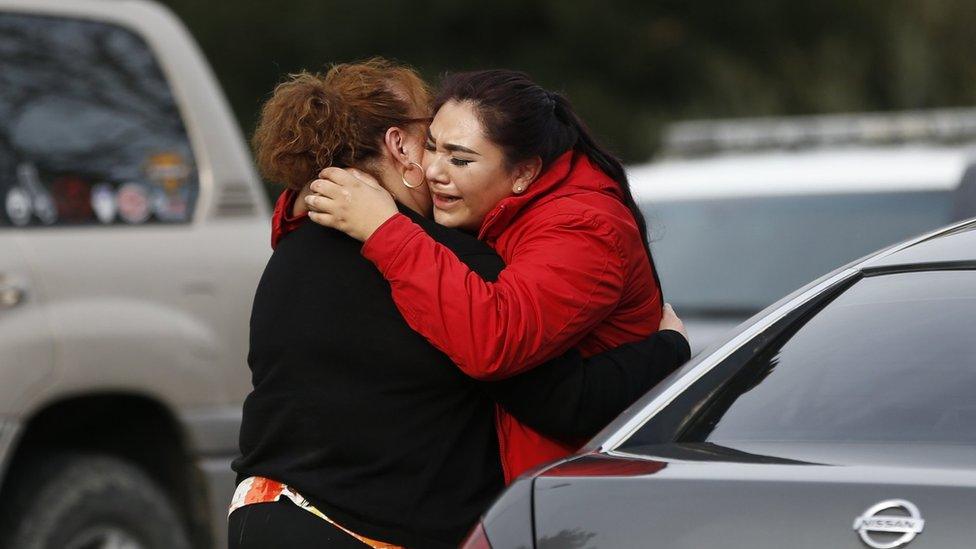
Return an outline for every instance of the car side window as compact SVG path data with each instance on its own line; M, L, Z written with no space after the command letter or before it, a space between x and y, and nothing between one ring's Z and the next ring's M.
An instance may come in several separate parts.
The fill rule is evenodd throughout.
M133 32L113 24L57 17L0 13L0 227L35 227L81 225L129 225L188 222L192 216L198 192L198 179L191 145L170 88L147 43Z
M863 278L814 313L790 325L728 377L701 380L712 385L706 397L683 411L686 420L672 440L683 443L708 443L726 447L749 442L850 442L976 445L976 407L971 390L976 384L976 343L972 337L976 312L976 271L928 271L877 275ZM626 445L639 446L643 436L638 432Z

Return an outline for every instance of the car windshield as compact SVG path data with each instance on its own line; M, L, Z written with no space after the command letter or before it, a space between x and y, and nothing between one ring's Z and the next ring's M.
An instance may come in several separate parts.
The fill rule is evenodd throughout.
M745 442L862 442L976 445L976 337L976 271L935 271L883 275L862 279L809 319L790 329L752 359L713 397L679 438L679 442L730 446Z
M875 250L947 224L951 216L951 194L946 191L919 191L851 194L788 196L663 201L644 206L655 260L667 299L684 315L750 315L811 280Z

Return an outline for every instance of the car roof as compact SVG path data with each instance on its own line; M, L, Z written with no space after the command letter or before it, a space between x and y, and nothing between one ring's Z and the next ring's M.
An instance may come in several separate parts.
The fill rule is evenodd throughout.
M890 253L883 253L862 263L860 267L864 273L915 270L960 269L976 269L976 218L897 249Z
M127 0L123 1L115 0L0 0L0 7L7 8L15 8L19 7L28 8L34 8L38 7L55 9L60 8L69 11L88 8L93 8L100 11L104 7L112 7L124 10L133 6L160 6L158 0Z
M123 1L115 0L0 0L0 9L7 10L49 13L53 15L61 15L82 16L90 14L102 16L107 12L115 11L121 14L120 17L126 18L136 15L141 15L147 9L159 10L163 6L155 0L127 0Z
M628 167L627 171L633 191L639 201L654 201L794 195L810 195L910 191L949 191L957 188L974 151L972 146L944 146L914 144L901 146L844 148L825 148L795 151L773 151L725 154L707 157L674 159L664 159L647 164Z

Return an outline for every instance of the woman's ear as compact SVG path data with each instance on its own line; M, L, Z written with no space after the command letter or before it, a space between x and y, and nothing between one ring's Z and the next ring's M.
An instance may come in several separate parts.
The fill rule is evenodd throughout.
M401 128L393 126L387 129L384 138L384 145L389 153L401 166L406 167L410 166L411 161L417 161L413 157L417 152L410 149L413 148L406 131Z
M534 182L541 172L542 168L542 160L538 157L533 158L521 162L515 166L514 178L512 186L513 193L520 194L526 191L530 184Z
M384 136L384 145L394 161L404 186L411 190L416 189L426 183L426 176L421 164L423 145L416 137L398 127L390 127ZM406 175L414 168L420 171L419 181L413 176Z

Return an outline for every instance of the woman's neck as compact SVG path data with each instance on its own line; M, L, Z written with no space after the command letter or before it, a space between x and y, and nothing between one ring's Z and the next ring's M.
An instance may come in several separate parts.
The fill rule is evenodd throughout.
M426 217L430 217L430 212L426 212L410 198L408 190L402 197L400 194L405 187L403 187L400 174L394 169L387 167L381 169L379 182L381 186L389 192L399 204L406 206L420 215ZM291 216L299 216L308 212L305 202L305 197L311 194L310 183L302 188L292 206Z
M423 209L411 195L411 191L403 185L402 178L402 174L394 167L387 164L380 168L379 179L380 185L391 194L396 202L405 206L420 215L426 217L430 217L431 213L423 211Z
M292 206L291 216L296 217L305 214L308 210L305 203L305 197L311 194L310 183L304 186L300 191Z

